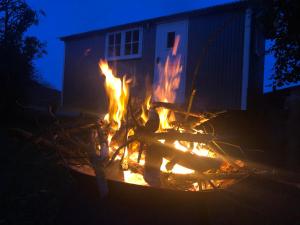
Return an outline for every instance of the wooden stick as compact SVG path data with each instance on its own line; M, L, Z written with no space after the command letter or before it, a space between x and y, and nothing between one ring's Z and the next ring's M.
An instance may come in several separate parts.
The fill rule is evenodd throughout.
M109 191L108 188L107 182L104 169L103 160L96 154L96 150L97 146L95 140L95 135L96 131L95 130L91 130L90 143L90 148L88 152L89 157L96 176L97 185L100 193L100 197L103 198L107 196Z
M211 158L207 157L203 157L189 153L190 152L183 152L179 150L175 149L173 145L164 144L160 142L156 139L154 138L150 138L147 136L135 136L135 140L136 139L147 144L155 147L157 151L161 151L165 157L169 158L173 159L172 158L176 157L178 160L177 164L178 163L186 167L199 171L205 171L209 169L217 169L219 168L221 164L221 160L219 159Z
M208 134L203 134L199 133L195 134L189 133L182 133L174 131L167 132L155 133L146 132L143 130L137 130L136 134L130 137L141 140L146 139L147 139L146 142L148 142L152 140L155 141L159 140L163 140L176 141L174 140L191 142L204 143L210 142L215 139L212 135Z
M193 89L192 93L190 97L187 110L187 114L184 119L185 122L187 119L188 119L192 105L194 97L196 93L196 89Z

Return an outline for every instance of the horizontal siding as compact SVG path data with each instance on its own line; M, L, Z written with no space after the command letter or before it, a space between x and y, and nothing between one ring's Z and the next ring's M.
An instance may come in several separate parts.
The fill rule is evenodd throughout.
M65 45L65 60L64 75L63 98L63 106L69 108L85 110L94 110L103 111L99 106L101 105L106 106L106 99L103 87L103 77L99 76L98 63L99 59L104 57L104 37L100 36L93 36L88 38L66 42Z
M105 34L98 34L83 38L72 40L65 42L65 58L64 77L63 100L64 107L79 110L88 110L100 112L106 112L107 108L107 100L104 88L104 78L99 74L98 64L99 60L105 58ZM155 27L150 24L143 28L143 38L142 57L137 59L110 61L110 65L119 77L125 75L134 78L134 86L132 90L134 95L145 94L139 89L145 85L145 79L148 75L151 81L154 68L155 34ZM126 27L126 29L130 29L130 27Z

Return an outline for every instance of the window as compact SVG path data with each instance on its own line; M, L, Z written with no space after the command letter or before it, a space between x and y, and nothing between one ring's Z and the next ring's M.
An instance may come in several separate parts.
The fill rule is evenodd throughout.
M167 48L173 48L174 47L175 39L175 32L168 32L167 35Z
M135 29L127 30L110 33L107 35L106 54L106 58L109 60L124 59L128 59L141 57L142 47L142 30L141 28L137 28Z
M117 33L109 34L108 39L108 56L111 57L115 57L120 56L121 50L121 33L119 32Z
M136 30L132 31L126 31L125 36L125 55L133 55L138 54L139 46L139 30Z

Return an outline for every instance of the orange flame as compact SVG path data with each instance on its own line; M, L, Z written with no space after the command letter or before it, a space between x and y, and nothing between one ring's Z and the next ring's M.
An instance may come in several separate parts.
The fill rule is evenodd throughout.
M126 110L127 105L129 96L129 86L130 80L126 80L126 76L123 76L122 80L114 75L108 64L106 60L100 60L99 64L99 68L100 68L102 73L105 77L105 84L106 92L108 96L109 100L109 111L107 115L105 117L106 120L112 124L112 128L115 130L120 129L122 120L125 120Z
M151 98L152 96L150 95L148 96L147 96L142 107L142 111L141 118L144 124L148 121L148 116L146 112L146 111L150 109L151 105Z
M158 84L154 87L153 96L149 95L148 94L142 107L141 121L145 124L148 119L147 111L151 108L151 100L169 103L174 103L176 99L176 93L180 83L180 78L182 70L181 55L177 54L180 38L177 34L175 38L174 46L169 53L164 63L158 65L158 71L159 79ZM129 84L130 80L127 80L125 76L121 79L114 75L107 62L108 61L100 60L99 67L102 73L105 77L105 87L107 95L109 99L109 109L108 114L105 116L105 120L110 124L112 129L110 134L107 136L111 154L113 149L118 147L117 144L111 143L111 138L121 127L122 122L125 121L126 115L126 111L129 95ZM131 145L123 149L123 159L122 164L124 179L125 182L141 185L149 185L144 179L141 173L132 171L130 170L129 163L138 159L138 150L140 146L133 142ZM179 141L175 141L171 143L173 147L179 151L188 152L197 156L216 157L204 144ZM171 122L175 120L175 116L169 109L163 108L157 108L160 120L159 132L161 132L172 127ZM196 172L192 169L177 164L174 165L171 170L167 170L166 165L171 161L163 157L163 161L160 168L161 172L179 174L192 174ZM201 183L193 183L192 190L200 191ZM140 167L145 165L145 159L143 154L139 162ZM130 136L134 134L134 130L130 129L127 135ZM121 160L122 158L120 154L116 158L116 160ZM165 140L159 140L161 143L165 143ZM181 129L180 132L185 130Z
M157 101L169 103L174 103L176 99L176 92L179 87L180 83L180 77L182 70L181 59L181 55L177 53L180 37L178 34L175 39L174 47L173 48L171 54L168 55L164 64L164 65L159 64L158 66L159 80L158 84L154 90L154 99ZM171 128L169 122L175 119L173 114L169 115L169 110L164 108L159 108L158 112L160 119L160 130Z

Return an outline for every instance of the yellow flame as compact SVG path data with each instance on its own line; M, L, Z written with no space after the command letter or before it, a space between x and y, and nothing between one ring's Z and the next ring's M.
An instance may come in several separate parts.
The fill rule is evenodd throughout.
M148 96L147 96L142 107L142 111L141 118L144 124L148 121L148 116L146 112L146 111L150 109L151 105L151 98L152 96L150 95Z
M144 180L143 175L142 175L138 173L133 173L132 171L128 170L127 171L123 171L124 176L124 180L127 184L128 183L139 185L149 186L147 182Z
M102 73L105 77L105 87L109 100L109 111L107 115L105 116L105 120L111 123L113 129L116 130L120 128L122 120L125 120L126 111L126 107L128 102L129 94L129 84L130 80L126 80L126 76L123 76L122 80L114 75L108 64L106 60L100 60L99 64L99 68L100 68Z
M175 174L191 174L195 172L194 170L187 168L178 164L175 164L171 171L168 171L166 168L166 164L170 162L170 160L168 160L164 158L163 157L163 161L161 165L160 170L163 172L171 172Z
M105 87L107 95L109 99L109 107L108 112L103 119L109 124L112 129L112 132L108 134L108 141L111 154L119 145L115 143L111 143L112 138L118 129L119 130L123 121L125 121L126 115L126 111L129 95L129 80L126 80L126 75L121 79L114 75L106 60L100 60L99 67L102 73L105 77ZM176 93L180 83L180 76L182 71L181 56L177 53L180 40L180 36L176 36L174 46L167 57L164 63L158 65L159 80L156 87L154 87L153 96L148 95L145 100L142 107L141 119L144 125L148 120L147 112L151 106L151 97L156 101L168 103L174 103L176 99ZM122 168L126 171L123 171L124 178L124 182L140 185L148 186L141 173L131 171L129 164L138 160L138 153L141 146L137 142L133 142L129 146L124 148L116 158L116 160L121 160L123 154ZM216 157L204 144L174 141L172 144L178 151L188 152L199 156ZM161 132L172 127L171 122L176 120L174 113L168 109L160 107L156 109L159 115L160 121L159 131ZM181 174L191 174L196 172L192 169L187 168L176 163L171 170L167 170L166 165L171 161L163 157L163 161L160 168L161 171L166 173ZM193 190L198 191L202 188L203 190L202 184L195 182L192 187ZM143 153L138 165L145 166L145 156ZM134 135L134 130L130 129L126 137ZM185 129L180 129L179 132L185 132ZM166 140L158 140L164 144Z
M194 143L194 146L192 150L192 153L196 155L201 156L215 158L217 157L216 154L205 147L205 144L198 143Z
M188 148L185 146L179 143L179 141L175 141L174 143L174 147L179 150L184 152L188 151Z

